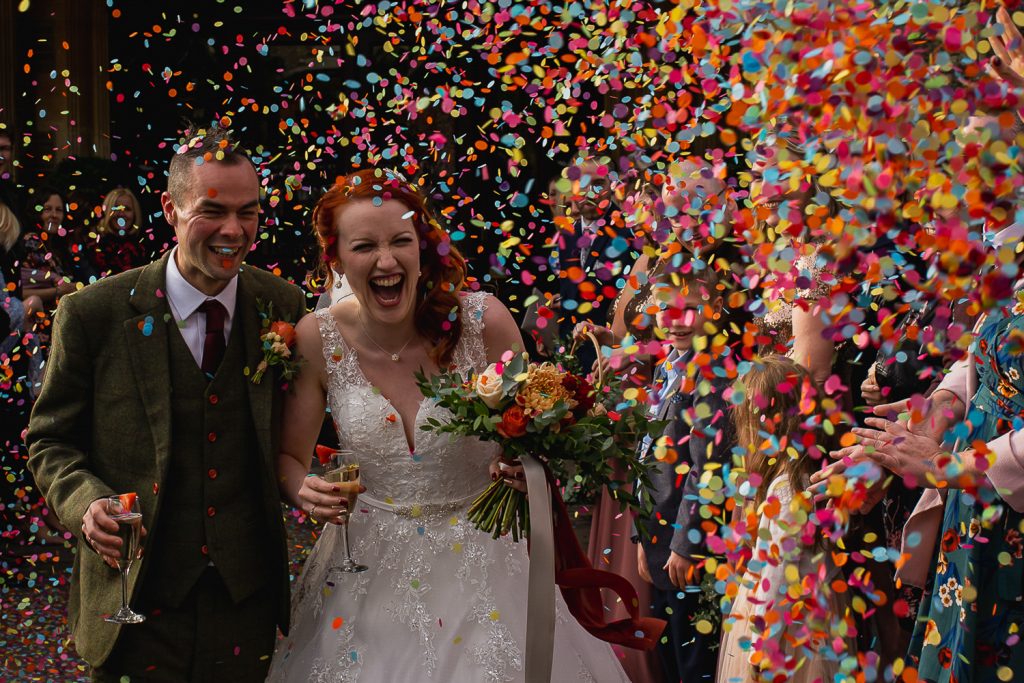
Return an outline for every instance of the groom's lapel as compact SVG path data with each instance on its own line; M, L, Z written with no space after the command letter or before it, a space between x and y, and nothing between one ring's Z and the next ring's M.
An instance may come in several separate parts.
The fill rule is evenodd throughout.
M162 482L169 462L171 439L171 396L172 386L169 367L169 326L175 324L166 298L166 270L169 254L165 254L161 259L145 267L138 279L130 297L130 304L140 314L125 321L124 331L133 371L145 410L154 443L157 469Z
M250 373L244 377L247 387L251 414L261 452L265 461L272 466L275 453L271 453L272 445L270 441L273 397L277 384L276 373L271 369L267 370L259 384L252 383L251 379L263 357L262 343L260 336L262 326L257 301L263 294L255 280L244 266L240 273L237 300L237 313L240 324L245 355L245 364ZM262 301L265 306L269 301Z

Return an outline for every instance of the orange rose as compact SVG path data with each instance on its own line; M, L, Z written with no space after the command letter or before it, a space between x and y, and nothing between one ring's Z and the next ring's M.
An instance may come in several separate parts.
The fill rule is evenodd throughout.
M513 404L506 409L502 415L502 419L497 425L497 429L498 433L507 438L515 438L525 434L528 421L522 408L518 404Z
M281 337L286 346L290 347L294 344L295 338L295 330L293 325L289 323L281 321L277 321L272 323L269 331Z

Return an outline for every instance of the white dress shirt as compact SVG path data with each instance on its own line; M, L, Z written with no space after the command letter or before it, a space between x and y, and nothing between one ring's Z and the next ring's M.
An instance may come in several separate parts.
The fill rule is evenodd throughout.
M185 280L176 263L177 246L170 255L166 273L166 294L174 319L185 342L198 365L202 366L202 357L206 331L206 316L197 310L207 299L215 299L225 307L227 314L224 325L225 345L230 337L237 294L238 276L233 277L224 289L214 297L207 296Z

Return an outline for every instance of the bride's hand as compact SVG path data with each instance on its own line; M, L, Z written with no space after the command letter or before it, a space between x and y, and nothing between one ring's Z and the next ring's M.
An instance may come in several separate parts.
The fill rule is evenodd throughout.
M496 481L499 477L503 480L505 484L523 493L527 493L527 488L524 470L518 460L508 461L503 456L499 456L492 461L490 467L490 472L492 481Z
M318 476L305 477L298 493L299 498L302 502L301 509L315 519L326 523L341 524L347 511L347 501L346 494L354 496L367 490L356 482L347 482L331 483Z

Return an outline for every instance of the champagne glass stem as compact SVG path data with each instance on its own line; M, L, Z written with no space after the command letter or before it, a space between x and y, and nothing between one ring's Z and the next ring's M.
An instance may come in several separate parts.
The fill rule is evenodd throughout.
M353 561L351 556L349 538L349 526L346 519L343 531L343 543L346 560L346 564L352 565Z
M128 569L123 567L120 571L121 578L122 598L122 609L126 610L130 609L128 603Z

